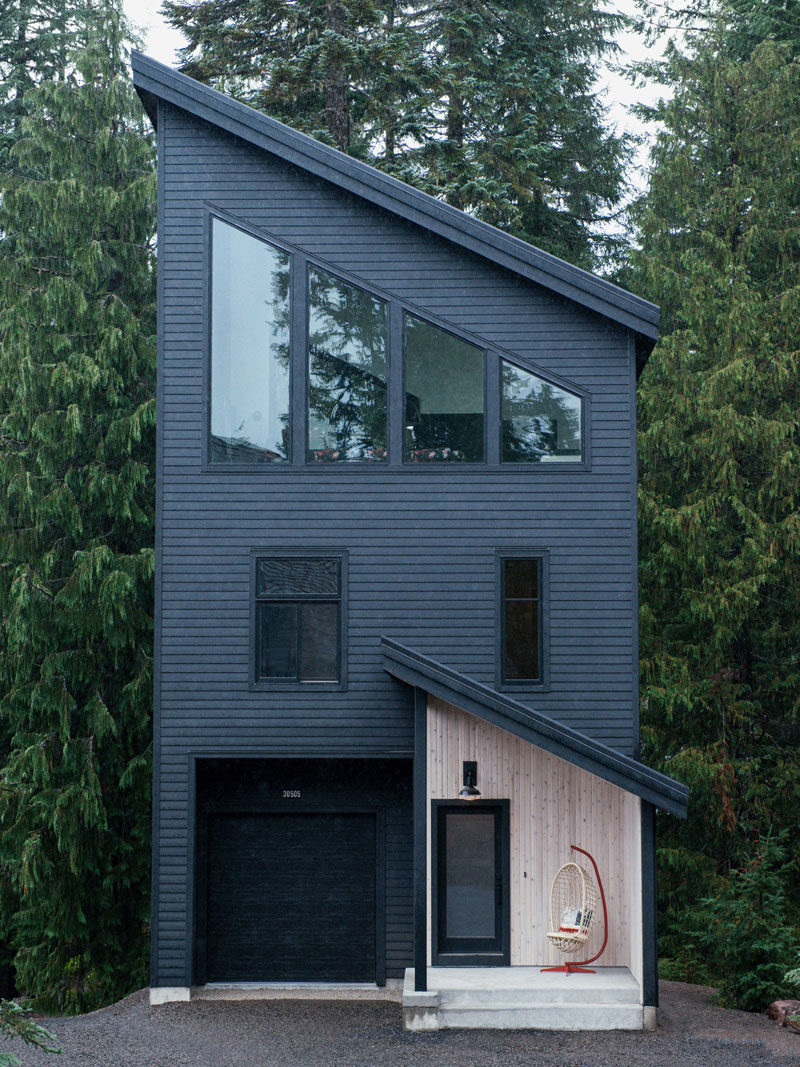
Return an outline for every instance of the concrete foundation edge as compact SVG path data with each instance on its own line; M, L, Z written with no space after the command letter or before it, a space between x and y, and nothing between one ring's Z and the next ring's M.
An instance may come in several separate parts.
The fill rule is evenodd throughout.
M414 1032L435 1031L442 1028L440 1016L440 997L437 991L423 992L409 992L404 989L402 1001L402 1011L403 1027L405 1031Z
M187 1002L191 1000L191 992L190 987L151 987L149 991L149 1000L151 1006L157 1006L175 1002Z

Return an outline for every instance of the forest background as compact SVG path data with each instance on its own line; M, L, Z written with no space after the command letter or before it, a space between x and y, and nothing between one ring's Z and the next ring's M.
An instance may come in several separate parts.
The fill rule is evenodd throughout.
M644 192L630 189L634 143L612 128L596 84L626 20L594 0L444 0L435 4L381 0L165 0L166 18L186 36L182 69L297 127L579 266L600 272L662 306L661 337L639 382L641 677L642 758L693 789L688 822L660 816L658 831L661 975L720 985L724 1003L757 1010L789 990L783 978L800 946L800 579L798 322L800 309L800 0L695 0L677 10L641 3L637 27L660 47L661 60L640 63L631 76L667 87L666 99L639 111L655 124ZM131 86L125 58L132 39L117 0L8 0L0 12L0 802L0 958L7 980L51 1010L85 1011L147 983L149 907L155 383L155 140Z

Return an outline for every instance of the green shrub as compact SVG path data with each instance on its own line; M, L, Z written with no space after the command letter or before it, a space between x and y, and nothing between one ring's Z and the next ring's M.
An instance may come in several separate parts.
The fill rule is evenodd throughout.
M770 1002L788 994L787 968L798 947L798 938L789 916L784 887L784 851L780 844L769 837L762 841L760 850L742 869L733 871L726 885L716 897L703 899L692 917L686 937L694 950L693 955L703 961L714 983L719 985L719 1001L725 1006L751 1011L763 1011Z

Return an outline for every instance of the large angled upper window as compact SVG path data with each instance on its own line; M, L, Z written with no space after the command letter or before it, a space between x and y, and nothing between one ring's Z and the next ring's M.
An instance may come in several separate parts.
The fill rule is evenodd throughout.
M405 459L412 462L458 461L481 462L484 458L484 354L481 349L415 316L405 315Z
M214 218L212 236L211 378L210 461L214 463L261 463L287 460L289 451L289 254L221 221Z
M501 363L502 383L502 462L556 461L579 462L582 458L582 402L580 397L502 359Z
M385 461L387 457L387 311L385 302L363 290L318 268L309 269L309 382L308 459L313 462Z

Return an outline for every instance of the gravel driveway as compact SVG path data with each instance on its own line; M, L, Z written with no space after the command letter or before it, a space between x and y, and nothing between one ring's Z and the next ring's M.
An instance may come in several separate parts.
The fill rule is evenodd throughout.
M764 1016L723 1010L710 1003L711 989L662 981L658 1031L651 1033L559 1033L543 1031L446 1031L430 1034L405 1034L401 1028L399 1004L381 1001L363 1002L298 1001L204 1002L149 1008L145 990L132 995L119 1003L86 1016L45 1022L63 1045L65 1055L54 1057L17 1047L18 1042L0 1045L0 1050L17 1052L23 1064L56 1067L248 1067L370 1067L387 1063L431 1067L484 1067L491 1065L524 1065L528 1067L602 1067L740 1067L765 1064L800 1064L800 1036L782 1029Z

